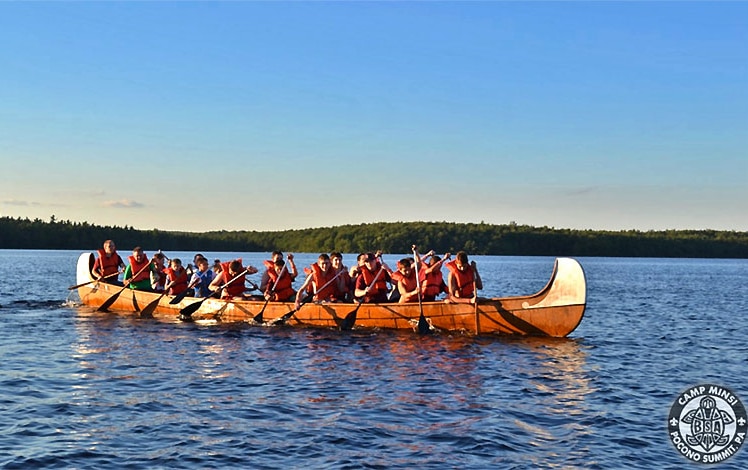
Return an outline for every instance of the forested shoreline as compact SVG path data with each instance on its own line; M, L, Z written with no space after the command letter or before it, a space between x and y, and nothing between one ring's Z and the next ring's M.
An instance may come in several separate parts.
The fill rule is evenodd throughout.
M279 231L216 231L200 233L134 229L126 226L98 226L83 222L59 221L52 216L48 222L38 219L0 217L0 249L62 249L93 250L100 247L104 239L115 239L120 251L125 252L137 245L171 251L224 251L259 252L276 250L313 253L336 251L351 253L380 249L386 253L407 253L414 242L426 250L433 249L440 253L465 250L472 254L534 256L678 257L691 258L748 258L748 232L706 230L624 231L573 230L510 224L430 222L387 222Z

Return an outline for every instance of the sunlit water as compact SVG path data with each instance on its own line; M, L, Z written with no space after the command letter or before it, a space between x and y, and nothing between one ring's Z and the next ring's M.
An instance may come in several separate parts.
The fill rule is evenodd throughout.
M410 332L337 331L255 327L232 324L190 324L97 313L76 304L66 287L75 283L76 251L0 251L0 359L0 465L6 468L459 468L676 468L696 466L679 454L668 439L666 421L670 407L680 391L699 383L718 383L730 388L748 403L748 294L748 260L580 259L588 280L588 308L580 327L567 339L478 338L446 334L422 337ZM551 274L553 257L476 257L488 296L531 294L543 287ZM744 450L715 468L747 468L748 452ZM300 267L315 260L313 253L296 256ZM266 254L242 254L257 267ZM206 253L209 258L229 259L234 253ZM189 261L194 253L172 253ZM392 266L398 257L384 256Z

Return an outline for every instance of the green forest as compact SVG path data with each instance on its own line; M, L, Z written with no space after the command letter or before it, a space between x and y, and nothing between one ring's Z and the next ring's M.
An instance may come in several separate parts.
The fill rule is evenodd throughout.
M335 251L355 253L380 249L386 253L406 253L414 243L424 252L432 248L440 253L464 250L471 254L490 255L650 257L727 258L748 258L748 232L705 230L623 231L576 230L529 226L512 223L499 225L482 223L416 222L375 223L279 231L215 231L199 233L152 230L140 230L125 226L98 226L83 222L59 221L53 216L47 221L38 219L0 217L0 249L60 249L93 250L99 248L104 240L113 238L122 252L138 246L177 251L217 251L266 252L273 251L317 253Z

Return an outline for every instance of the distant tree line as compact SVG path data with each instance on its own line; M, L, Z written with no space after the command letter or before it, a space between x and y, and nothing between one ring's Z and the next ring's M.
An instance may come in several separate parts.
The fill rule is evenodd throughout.
M210 251L267 252L278 249L287 252L321 253L336 250L347 254L380 249L386 253L408 253L413 243L419 245L423 251L434 249L439 253L465 250L472 254L509 255L647 257L737 258L748 258L748 232L706 230L626 231L577 230L527 226L513 223L498 225L481 223L411 222L376 223L279 231L216 231L199 233L152 230L139 230L126 226L98 226L84 222L58 221L53 215L48 222L38 219L0 217L0 249L64 249L93 250L100 247L104 239L114 239L121 251L127 251L137 245L171 251Z

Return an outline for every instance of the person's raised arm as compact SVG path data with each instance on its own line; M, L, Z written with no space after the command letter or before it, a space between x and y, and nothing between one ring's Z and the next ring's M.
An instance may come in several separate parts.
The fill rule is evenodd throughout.
M291 252L287 255L288 265L289 265L288 272L293 282L295 279L298 275L298 271L296 266L293 260L294 260L294 256Z
M451 253L447 252L442 259L441 259L432 266L429 266L429 267L425 269L425 274L429 274L433 272L442 268L443 263L449 260L451 256Z
M476 262L472 260L471 265L474 274L475 284L474 288L477 292L478 289L483 289L483 287L482 280L478 271Z

